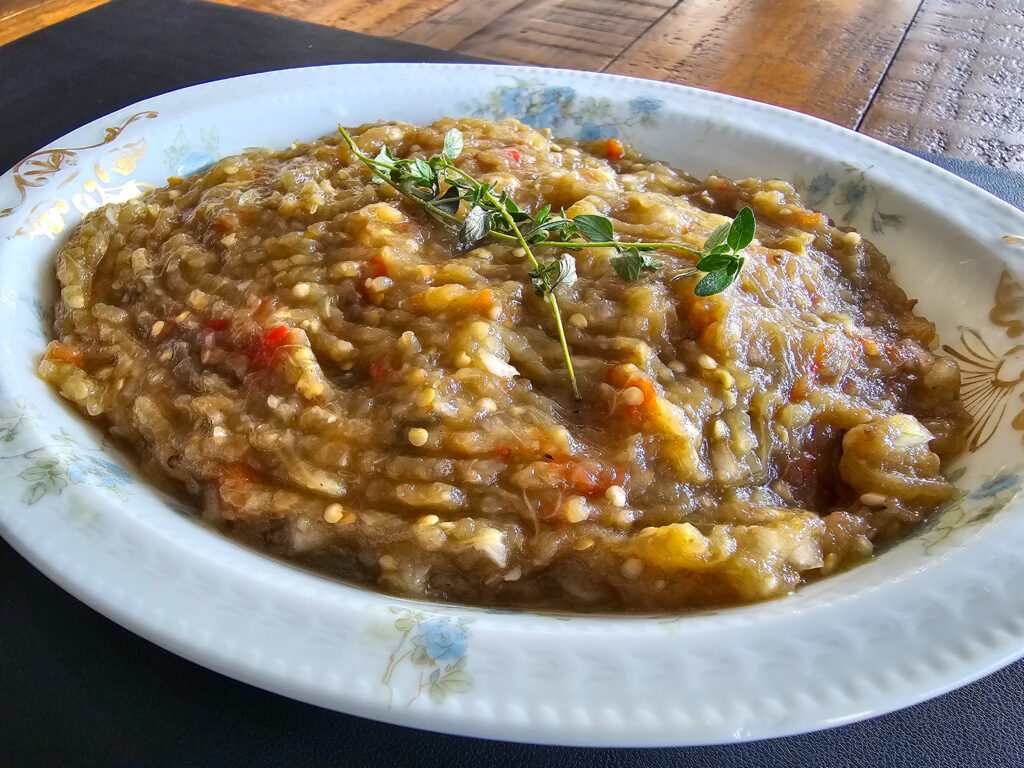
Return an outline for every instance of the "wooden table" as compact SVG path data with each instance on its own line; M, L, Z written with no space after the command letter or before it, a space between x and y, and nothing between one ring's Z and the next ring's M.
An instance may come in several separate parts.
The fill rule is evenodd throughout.
M1024 171L1024 1L1014 0L218 0L227 3L376 35L392 37L495 60L618 73L693 85L768 102L812 114L894 143ZM0 44L95 6L106 0L0 0Z

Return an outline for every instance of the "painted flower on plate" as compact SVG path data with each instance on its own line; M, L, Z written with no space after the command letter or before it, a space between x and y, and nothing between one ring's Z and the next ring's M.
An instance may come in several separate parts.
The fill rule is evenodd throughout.
M632 112L640 114L650 114L656 111L661 107L662 103L660 99L649 97L637 97L629 101L629 105Z
M448 661L459 658L466 652L468 641L468 633L461 625L446 618L440 617L421 621L418 627L423 647L427 655L435 662Z
M501 109L506 113L517 117L527 124L538 129L553 128L557 123L566 118L575 96L575 90L567 87L551 87L537 88L524 85L502 89L500 96Z
M990 498L1010 489L1018 489L1021 484L1020 478L1016 473L1008 472L1010 473L999 474L993 477L969 493L968 498L975 499Z
M617 133L616 126L609 124L598 124L591 122L586 122L580 127L579 138L582 140L591 140L606 139L615 137Z
M536 129L549 129L559 136L574 136L584 140L598 140L620 136L625 129L637 127L650 128L656 124L656 114L664 104L661 99L649 96L639 96L628 101L628 109L616 109L611 99L603 97L580 96L573 87L548 84L537 78L523 79L516 78L514 84L498 86L486 98L463 103L459 107L468 114L498 120L513 117Z
M470 631L462 619L399 608L391 608L395 618L389 629L398 632L398 639L390 655L382 680L388 692L389 704L396 688L414 691L407 704L413 704L424 692L432 702L441 703L449 695L469 691L473 684L473 676L467 671Z
M75 483L86 483L96 486L112 489L118 488L131 482L131 477L115 464L98 457L88 456L77 457L69 462L67 472L68 478Z

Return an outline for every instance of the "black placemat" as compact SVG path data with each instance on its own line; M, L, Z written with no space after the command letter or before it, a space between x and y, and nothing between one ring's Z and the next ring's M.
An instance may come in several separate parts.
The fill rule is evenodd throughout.
M296 702L234 681L183 660L126 631L75 600L35 571L5 543L0 541L0 767L234 766L459 767L528 765L625 767L739 766L821 768L920 766L1024 766L1024 663L1017 664L948 695L890 715L828 731L749 744L679 749L573 749L511 744L446 736L372 722ZM282 67L361 61L467 61L450 53L191 0L116 0L97 9L0 48L0 169L8 168L28 153L83 123L138 100L197 82ZM1021 205L1021 177L974 164L953 163L953 171ZM949 167L950 159L929 157Z

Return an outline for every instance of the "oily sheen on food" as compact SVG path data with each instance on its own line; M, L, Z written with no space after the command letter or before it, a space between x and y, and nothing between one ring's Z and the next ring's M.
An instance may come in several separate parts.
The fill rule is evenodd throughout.
M203 172L88 215L57 256L59 291L53 341L40 362L40 374L137 457L148 476L190 499L205 521L248 545L338 578L400 595L479 605L617 612L674 610L766 600L856 563L915 529L955 492L942 469L961 449L969 419L959 400L958 366L937 354L936 330L889 275L888 260L866 240L805 207L788 181L693 177L613 143L556 140L521 123L446 118L426 127L386 121L351 130L356 145L372 158L386 145L396 158L433 158L453 127L465 138L456 166L508 196L523 210L608 216L619 240L679 243L699 251L711 233L749 205L758 222L739 277L719 294L696 296L693 255L668 248L656 252L658 265L627 281L611 267L612 247L535 247L539 259L571 259L575 275L554 288L581 395L572 396L552 308L534 289L521 246L492 237L464 246L455 227L372 174L337 133L279 151L261 148L223 159Z

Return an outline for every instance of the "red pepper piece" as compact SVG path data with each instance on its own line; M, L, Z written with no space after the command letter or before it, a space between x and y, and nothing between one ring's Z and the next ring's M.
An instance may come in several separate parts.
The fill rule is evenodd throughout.
M610 161L615 162L621 159L624 154L624 146L620 141L614 138L608 138L605 144L605 155Z
M275 355L281 345L286 341L291 329L287 326L281 325L275 327L260 337L256 337L250 342L249 351L252 368L267 368L273 363Z

